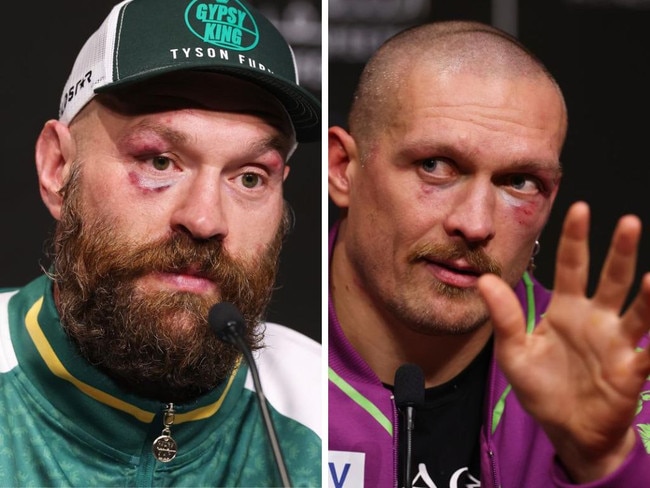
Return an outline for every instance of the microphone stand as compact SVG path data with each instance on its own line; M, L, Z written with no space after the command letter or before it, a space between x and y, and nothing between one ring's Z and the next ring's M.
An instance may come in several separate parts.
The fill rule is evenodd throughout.
M423 406L425 402L424 374L421 368L415 364L407 363L400 366L395 373L394 390L393 388L395 404L403 415L404 419L405 434L405 443L400 451L404 451L401 457L403 472L403 488L412 488L412 437L414 429L414 408Z
M259 373L250 348L243 337L245 322L239 310L229 302L221 302L214 305L209 312L208 321L210 327L219 339L234 345L240 350L249 366L253 381L255 391L263 421L282 483L283 488L291 488L290 480L280 447L275 429L267 404L260 380Z
M404 463L404 488L412 488L412 437L414 429L414 407L410 405L406 407L404 415L405 416L406 432L406 445Z
M259 373L250 350L245 344L241 337L237 335L238 346L242 351L249 366L258 400L259 407L263 418L269 440L282 482L283 488L290 488L291 486L288 473L281 451L276 432L273 424L259 377Z

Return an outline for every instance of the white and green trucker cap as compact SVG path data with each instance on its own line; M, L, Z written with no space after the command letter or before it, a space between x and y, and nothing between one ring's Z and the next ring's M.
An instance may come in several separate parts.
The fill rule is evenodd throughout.
M98 92L108 92L117 87L144 81L162 74L183 70L208 71L232 75L258 84L276 97L285 107L294 125L298 141L303 142L316 140L320 135L321 113L320 103L314 95L299 85L298 74L293 51L281 34L268 19L243 0L125 0L115 6L98 30L87 40L76 60L63 92L58 119L67 124Z

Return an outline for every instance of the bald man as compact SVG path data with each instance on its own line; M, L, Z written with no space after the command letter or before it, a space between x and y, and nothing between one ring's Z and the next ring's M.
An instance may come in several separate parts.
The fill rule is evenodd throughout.
M349 132L338 126L329 129L329 194L341 211L330 237L329 375L329 475L333 486L393 487L398 486L540 488L572 486L650 486L650 442L650 405L643 405L650 367L646 336L650 323L650 273L643 278L641 288L628 310L621 312L633 282L641 224L632 214L619 219L595 295L587 297L589 207L578 201L568 211L559 244L556 277L552 294L532 274L541 232L549 217L562 175L560 156L567 129L567 111L561 90L544 65L516 40L491 26L459 21L428 24L407 30L388 40L369 61L361 77L349 117ZM413 430L407 428L408 411L413 411ZM404 364L416 365L402 374L395 373Z

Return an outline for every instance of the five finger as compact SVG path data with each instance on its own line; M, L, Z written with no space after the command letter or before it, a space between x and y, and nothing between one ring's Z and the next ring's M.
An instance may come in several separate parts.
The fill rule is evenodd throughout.
M480 277L477 286L487 305L494 329L497 349L501 357L510 355L510 351L514 352L515 348L523 343L526 335L525 322L521 306L512 288L502 280L495 275L485 274Z
M637 250L641 232L641 223L637 216L630 215L620 218L613 235L612 240L600 277L599 283L593 298L595 302L603 306L611 308L619 312L623 305L630 290L636 270Z
M565 218L561 235L558 244L554 287L555 293L563 293L584 295L586 291L589 267L589 252L588 239L590 214L588 205L583 202L577 202L570 207Z
M623 316L622 325L625 333L630 338L632 347L636 347L643 336L647 333L650 326L650 273L647 273L642 279L639 292Z

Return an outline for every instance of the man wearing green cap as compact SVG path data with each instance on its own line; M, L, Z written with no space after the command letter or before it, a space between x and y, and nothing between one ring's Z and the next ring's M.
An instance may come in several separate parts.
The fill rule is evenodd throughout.
M126 0L117 5L82 48L63 90L59 119L46 121L36 143L36 163L42 200L57 222L50 269L28 285L0 293L0 447L0 486L277 486L319 486L321 482L320 396L320 345L297 332L262 320L274 284L280 246L291 221L282 193L289 160L298 142L314 140L320 135L320 103L299 85L292 50L269 21L241 0ZM219 339L208 326L208 312L218 302L230 302L242 313L243 341L254 353L273 428L260 413L255 370L242 357L241 348Z

